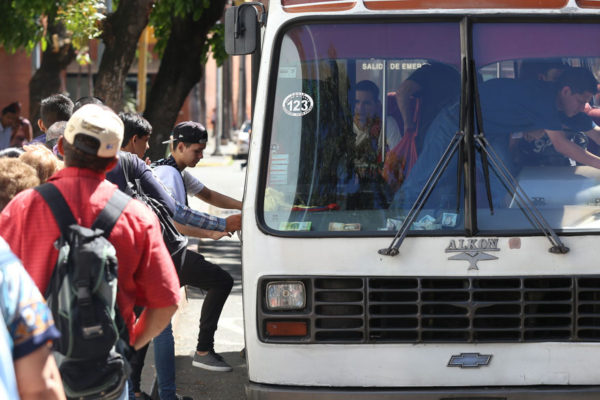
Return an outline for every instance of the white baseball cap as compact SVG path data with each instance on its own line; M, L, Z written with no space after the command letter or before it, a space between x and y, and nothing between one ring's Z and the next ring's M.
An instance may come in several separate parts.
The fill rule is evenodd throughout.
M107 106L95 104L87 104L78 109L70 118L67 123L64 133L64 139L69 143L75 146L80 150L89 154L93 154L103 158L108 158L115 157L120 149L123 138L124 126L120 118ZM99 141L99 146L96 148L91 148L80 143L75 144L75 137L80 134L92 137Z

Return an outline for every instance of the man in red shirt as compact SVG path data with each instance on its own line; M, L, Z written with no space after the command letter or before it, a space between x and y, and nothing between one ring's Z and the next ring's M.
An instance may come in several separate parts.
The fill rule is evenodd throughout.
M116 249L118 264L118 284L117 303L129 331L130 343L136 350L142 347L165 328L176 310L179 299L179 283L175 268L163 240L158 219L146 206L136 200L130 200L111 232L109 240ZM59 152L64 155L65 168L47 180L56 186L64 197L78 224L89 228L117 187L105 180L105 173L113 168L117 162L117 155L123 136L123 125L119 117L107 107L91 104L79 109L68 121L64 135L58 142ZM58 254L54 244L61 234L50 209L38 192L30 189L19 193L6 207L0 215L0 235L5 238L11 249L20 259L42 293L46 291ZM144 306L145 310L136 321L133 311L133 305Z

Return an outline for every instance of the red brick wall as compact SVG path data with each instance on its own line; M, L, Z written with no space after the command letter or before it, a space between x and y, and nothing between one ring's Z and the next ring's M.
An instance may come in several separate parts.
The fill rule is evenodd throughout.
M21 102L22 106L22 116L29 118L29 82L32 76L31 59L24 51L19 51L14 54L10 54L0 47L0 109L15 101Z

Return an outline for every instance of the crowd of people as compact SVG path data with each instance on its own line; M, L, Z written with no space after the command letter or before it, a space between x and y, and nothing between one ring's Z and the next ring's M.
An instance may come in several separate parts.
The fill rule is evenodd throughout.
M59 225L38 189L40 184L49 183L58 189L79 225L89 228L106 206L116 190L130 194L133 187L160 204L182 237L219 239L241 229L241 212L222 219L188 207L188 196L194 196L209 204L225 209L242 210L242 202L207 187L185 168L194 166L202 159L209 135L202 124L190 120L174 126L168 141L171 155L150 165L150 160L144 157L152 130L150 123L139 114L115 112L95 97L85 97L75 102L61 93L42 99L38 124L42 134L32 139L32 125L20 115L20 103L13 103L3 109L0 123L0 300L4 318L0 324L0 347L11 349L0 356L0 398L66 398L60 376L60 357L52 357L51 342L60 335L53 322L53 318L40 293L46 293L58 258L55 242L62 235ZM142 201L133 200L126 203L107 239L115 247L118 264L117 309L125 324L129 347L125 352L131 369L127 383L116 399L150 399L140 388L141 373L149 342L154 339L154 351L159 395L162 400L189 398L176 393L174 341L170 320L178 308L181 286L188 285L203 289L206 294L201 311L198 343L192 362L193 367L225 372L233 369L214 349L214 337L222 309L233 285L233 278L220 267L208 261L198 252L186 248L179 257L174 257L163 236L160 216Z

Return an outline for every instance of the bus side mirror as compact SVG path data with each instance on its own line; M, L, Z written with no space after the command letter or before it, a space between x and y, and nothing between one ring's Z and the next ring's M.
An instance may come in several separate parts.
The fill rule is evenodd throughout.
M261 3L244 3L241 5L228 8L225 14L225 48L227 53L231 55L242 55L254 53L257 49L257 44L259 41L259 35L260 29L258 17L258 13L254 5L258 5L263 7ZM264 8L261 17L265 15Z

